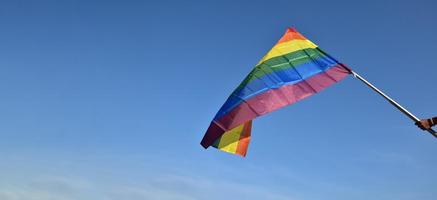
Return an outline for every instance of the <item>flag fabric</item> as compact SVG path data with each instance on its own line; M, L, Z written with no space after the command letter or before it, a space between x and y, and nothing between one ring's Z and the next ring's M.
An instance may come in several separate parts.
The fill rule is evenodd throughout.
M249 121L241 125L226 132L218 139L212 144L212 146L223 151L244 156L245 156L247 151L248 145L250 141L250 136L251 132L252 122L250 119Z
M282 37L273 47L258 63L255 67L236 89L232 93L213 119L200 144L205 148L212 146L226 152L245 156L250 140L252 120L257 117L268 113L298 101L312 95L341 80L350 74L350 69L323 51L315 44L306 38L293 28L288 28L286 32Z

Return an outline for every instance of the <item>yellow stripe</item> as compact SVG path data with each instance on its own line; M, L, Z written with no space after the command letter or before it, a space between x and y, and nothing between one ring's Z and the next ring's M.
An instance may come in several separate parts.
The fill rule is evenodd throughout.
M241 134L244 130L244 124L241 125L224 133L221 137L220 142L217 148L223 151L235 154L236 152L240 137Z
M257 65L258 65L271 58L287 54L304 49L309 48L315 48L318 46L308 40L290 40L292 41L277 44L261 59Z

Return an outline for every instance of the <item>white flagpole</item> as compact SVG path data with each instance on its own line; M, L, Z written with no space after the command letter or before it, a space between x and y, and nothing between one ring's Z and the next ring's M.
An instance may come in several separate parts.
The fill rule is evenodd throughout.
M384 93L369 82L365 79L355 72L347 68L352 74L354 77L358 79L364 83L387 100L390 103L415 122L417 122L421 120L418 118L406 109L399 104ZM435 137L437 138L437 133L431 128L426 130Z

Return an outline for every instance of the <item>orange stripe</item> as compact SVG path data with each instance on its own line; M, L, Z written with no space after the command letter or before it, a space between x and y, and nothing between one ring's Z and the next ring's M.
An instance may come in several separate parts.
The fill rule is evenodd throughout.
M245 156L246 156L247 151L250 140L252 123L252 120L246 122L242 133L241 133L238 145L235 153L240 155L244 157Z
M277 43L278 44L286 42L293 40L308 40L305 37L298 32L297 31L296 29L292 28L288 28L286 32Z

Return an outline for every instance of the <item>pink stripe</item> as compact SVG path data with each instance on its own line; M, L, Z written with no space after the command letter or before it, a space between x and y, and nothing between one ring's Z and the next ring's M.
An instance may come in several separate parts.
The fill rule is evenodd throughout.
M350 72L340 65L337 65L321 73L296 84L283 86L277 89L272 89L251 98L236 107L227 114L218 120L211 122L210 126L207 131L201 143L206 148L209 146L219 137L225 132L239 125L255 118L296 102L309 96L310 96L339 81L346 77Z

